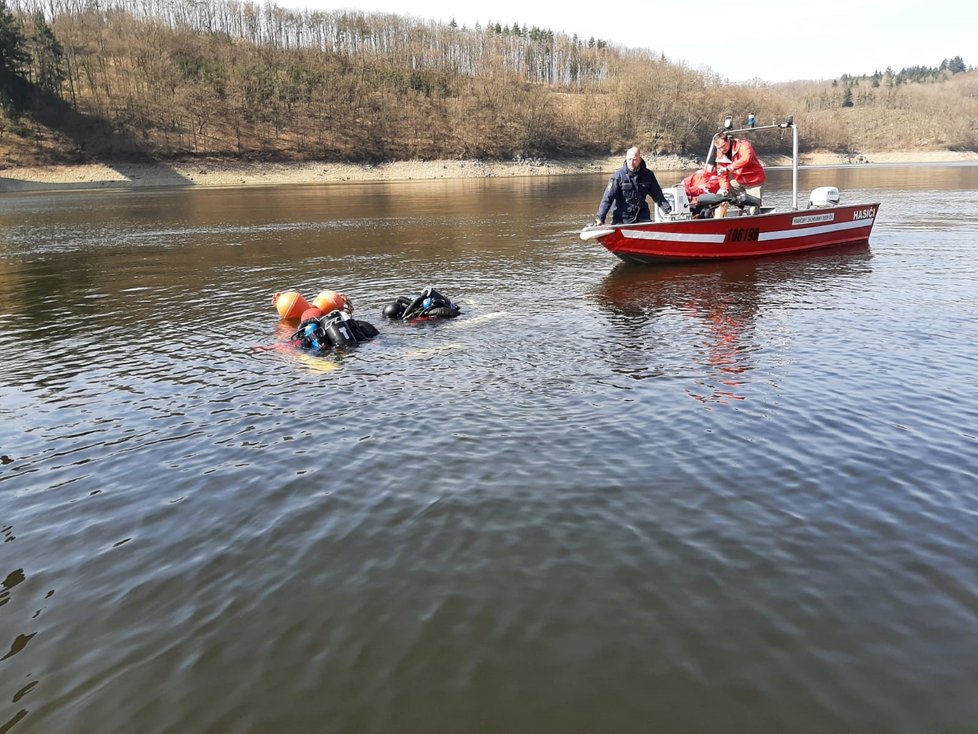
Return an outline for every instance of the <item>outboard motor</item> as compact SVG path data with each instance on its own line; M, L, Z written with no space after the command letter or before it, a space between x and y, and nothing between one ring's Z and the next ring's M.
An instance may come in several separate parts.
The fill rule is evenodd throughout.
M666 187L662 189L665 199L669 202L671 209L670 218L687 218L691 213L690 204L684 185L678 185L671 187ZM667 219L662 213L658 205L656 203L654 213L654 221L659 222Z
M837 206L840 201L840 193L837 187L831 186L825 186L816 188L811 191L808 208L819 208Z

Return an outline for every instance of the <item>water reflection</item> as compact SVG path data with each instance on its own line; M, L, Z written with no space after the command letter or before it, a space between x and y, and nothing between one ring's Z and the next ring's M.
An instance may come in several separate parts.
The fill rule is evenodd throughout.
M5 680L5 685L0 691L0 695L5 697L9 696L12 703L17 704L34 689L39 681L29 680L24 684L24 678L31 679L33 674L19 675L22 671L29 670L32 663L28 661L19 666L13 658L25 650L37 634L37 629L28 632L18 631L8 624L0 638L0 664L11 673ZM18 587L23 590L28 578L23 568L18 568L8 572L0 585L0 608L10 604L4 611L4 620L11 623L13 616L26 615L29 599L16 599L13 590ZM17 707L16 712L7 721L0 720L0 732L6 732L28 715L29 709ZM15 540L10 525L0 528L0 542L6 543ZM41 613L38 609L31 619L35 618Z
M757 352L764 347L763 338L756 335L759 316L779 308L804 308L812 301L824 301L826 291L849 278L868 274L871 254L866 244L819 253L809 253L764 260L749 260L652 267L621 262L604 278L593 299L611 314L610 323L620 350L613 357L613 369L634 379L669 376L691 378L690 397L708 403L743 399Z
M17 569L7 574L3 582L0 582L0 606L2 606L8 601L11 589L23 582L26 578L22 569Z

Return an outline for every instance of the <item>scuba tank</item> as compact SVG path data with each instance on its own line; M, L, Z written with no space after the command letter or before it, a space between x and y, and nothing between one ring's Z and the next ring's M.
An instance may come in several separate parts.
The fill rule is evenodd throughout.
M321 321L321 327L326 337L333 346L339 348L353 348L359 343L353 331L353 325L349 322L353 320L345 311L335 310L325 315Z
M334 310L319 318L314 318L303 322L297 331L291 335L290 340L294 346L321 352L334 348L346 349L356 347L361 338L368 339L377 334L377 330L365 322L356 322L346 311Z

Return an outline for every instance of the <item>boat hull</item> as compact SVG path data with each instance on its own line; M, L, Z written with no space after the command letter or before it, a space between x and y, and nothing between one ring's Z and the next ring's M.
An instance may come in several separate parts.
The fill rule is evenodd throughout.
M830 247L868 243L879 205L873 203L710 219L692 219L607 226L599 225L585 228L580 235L584 241L596 240L611 252L623 260L646 263L681 262L738 259L802 252Z

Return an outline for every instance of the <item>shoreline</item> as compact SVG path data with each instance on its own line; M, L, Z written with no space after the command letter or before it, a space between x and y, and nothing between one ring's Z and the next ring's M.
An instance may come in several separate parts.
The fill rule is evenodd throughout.
M621 156L601 158L554 160L532 159L505 162L472 160L398 161L375 164L357 164L325 162L237 162L209 159L161 163L97 163L57 166L15 167L0 170L0 193L78 190L205 186L215 187L354 182L399 181L567 175L589 173L611 173L621 165ZM844 166L978 162L978 152L908 151L859 154L850 159L835 153L809 153L800 155L800 166ZM702 159L661 156L647 162L654 172L690 172L701 164ZM762 157L763 164L770 167L791 166L790 156Z

